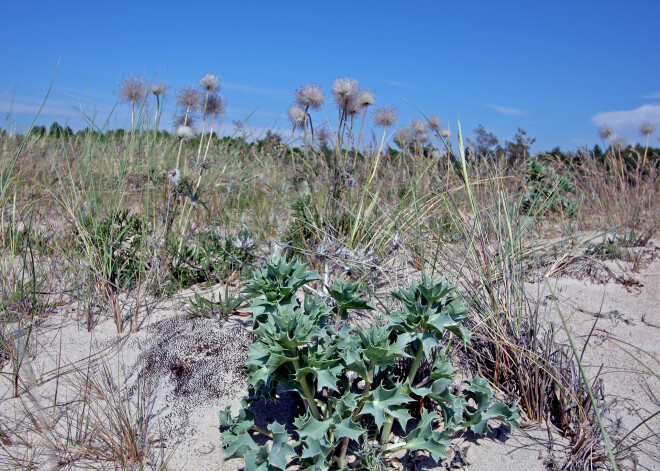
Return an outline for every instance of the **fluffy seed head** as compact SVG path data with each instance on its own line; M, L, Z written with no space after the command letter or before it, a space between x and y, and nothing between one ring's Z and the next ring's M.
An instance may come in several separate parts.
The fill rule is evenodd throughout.
M623 137L616 137L612 139L611 138L610 144L613 148L619 151L623 150L628 147L628 143L626 141Z
M132 75L128 77L124 77L119 87L119 95L121 102L133 103L134 104L142 101L146 95L146 86L144 80L140 77Z
M605 140L609 139L612 135L613 130L612 130L611 126L607 125L603 125L599 130L599 135L601 139Z
M358 86L358 82L355 78L343 77L335 80L333 85L332 92L335 97L340 97L344 98L349 97L353 95L357 92Z
M393 138L394 142L401 147L403 147L411 141L413 137L413 132L410 128L405 127L397 129Z
M174 125L175 129L179 127L180 126L188 126L193 128L194 130L195 126L196 120L194 116L189 114L187 116L184 114L179 115L175 116L174 121Z
M208 73L200 79L199 83L202 88L209 92L215 92L219 90L220 86L220 76L213 74Z
M167 85L165 83L162 83L158 84L152 84L152 85L150 90L152 94L158 97L160 96L164 96L165 94L167 89Z
M357 100L357 95L353 95L348 97L347 101L344 106L345 111L348 116L354 116L362 112L362 108Z
M416 119L411 122L411 127L414 133L417 134L422 134L426 132L427 130L426 124L421 120L417 119Z
M429 117L428 121L428 125L431 130L435 132L440 132L442 125L442 121L437 115L433 115Z
M190 140L194 138L196 134L195 130L189 125L181 125L176 128L176 133L178 137L185 141Z
M643 135L648 136L653 133L655 129L652 123L648 122L646 122L641 125L640 129L640 133Z
M357 79L346 77L336 79L333 85L332 92L336 102L341 110L345 110L349 113L348 107L352 107L351 111L355 111L355 106L351 102L351 98L356 94L358 87L358 83Z
M177 186L180 183L181 179L181 171L177 168L174 169L168 172L168 175L169 179L173 186Z
M368 90L361 89L357 91L355 102L362 108L366 108L376 103L373 93Z
M194 110L199 108L202 101L202 98L198 90L191 86L187 86L187 87L179 91L177 95L177 103L182 107L188 109Z
M450 138L452 134L450 130L446 128L440 131L440 137L446 139Z
M322 126L316 130L316 138L321 142L326 142L331 140L332 134L329 129L325 126Z
M421 143L425 143L429 141L430 139L428 133L424 132L422 133L418 133L417 136L417 140Z
M204 111L204 116L215 116L220 115L224 113L226 109L226 100L222 97L215 93L210 93L206 101L206 105Z
M314 109L319 109L323 105L325 98L320 86L316 84L309 84L301 87L295 91L294 96L297 103L302 107Z
M294 126L294 130L297 127L303 127L306 120L307 116L305 109L298 105L294 104L289 107L288 114L289 118Z
M392 105L387 107L382 107L377 109L374 115L373 121L376 126L383 126L381 127L391 126L396 123L397 119L396 109Z

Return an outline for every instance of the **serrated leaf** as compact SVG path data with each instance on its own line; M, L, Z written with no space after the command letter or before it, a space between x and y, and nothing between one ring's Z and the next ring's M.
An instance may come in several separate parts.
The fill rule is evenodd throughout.
M409 451L420 450L428 450L431 454L432 458L437 461L442 457L446 456L446 448L452 443L446 434L441 434L433 430L432 421L441 418L434 412L424 411L418 426L405 437L406 447Z
M353 440L357 441L361 438L366 431L360 427L356 423L355 424L349 416L336 425L334 429L334 434L335 438L340 439L338 438L348 437Z
M295 451L288 442L289 437L286 431L285 426L277 422L274 422L268 425L268 430L272 431L272 444L270 452L268 456L269 463L283 470L286 469L288 461L286 457L288 456L295 455Z
M386 419L384 414L394 415L392 411L396 411L398 407L413 400L410 396L402 392L401 384L389 391L381 385L369 394L369 400L366 401L360 412L360 416L367 414L372 416L378 428L381 428Z
M237 458L244 458L249 452L257 450L259 447L249 434L235 435L222 433L222 439L224 458L226 460Z
M294 425L297 427L299 436L303 439L308 437L319 440L325 435L330 426L329 422L320 421L315 418L308 412L308 413L301 417L294 418Z
M245 471L271 471L275 469L268 463L268 459L269 451L268 447L264 445L255 450L251 450L245 454L244 458L245 466Z
M300 458L310 458L321 457L321 461L323 461L330 451L334 448L329 442L325 436L324 436L319 439L308 437L304 440L304 444L303 451Z

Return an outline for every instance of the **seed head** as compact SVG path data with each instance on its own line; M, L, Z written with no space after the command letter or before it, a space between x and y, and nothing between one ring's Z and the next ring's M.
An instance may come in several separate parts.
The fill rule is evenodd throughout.
M396 109L392 106L378 108L374 114L373 122L376 126L380 126L385 127L394 125L396 123L397 119Z
M194 116L190 114L186 115L182 114L174 117L174 125L175 129L179 127L180 126L188 126L194 129L195 127L196 120Z
M344 77L343 78L339 78L334 81L332 92L335 97L349 97L353 95L357 92L358 86L358 82L355 78Z
M628 147L628 143L626 141L623 137L616 137L610 140L610 144L614 149L619 151L623 150Z
M123 102L136 104L142 101L146 95L146 86L144 80L140 77L132 75L128 77L124 77L119 87L119 93L120 101Z
M180 183L181 179L181 171L177 168L174 169L168 172L168 175L169 179L173 186L177 186Z
M417 140L421 143L425 143L429 141L430 140L429 137L428 133L424 132L422 133L418 133L416 137L417 137Z
M202 98L198 90L191 86L187 86L187 87L179 91L177 95L177 103L182 107L187 109L194 110L199 108L202 101Z
M599 130L599 134L600 138L604 140L608 140L612 135L613 130L612 130L611 126L607 125L603 125Z
M303 127L306 121L307 115L305 109L298 105L295 104L290 106L288 112L289 118L294 126L294 129L298 127Z
M213 74L208 73L200 79L199 83L202 88L209 92L215 92L219 90L220 86L220 76Z
M178 137L185 141L190 140L194 138L196 134L195 130L189 125L181 125L176 128L176 133Z
M426 124L421 120L417 119L416 119L411 122L411 127L414 133L417 134L422 134L426 132L427 130Z
M210 93L206 100L206 105L204 111L204 116L215 116L220 115L224 113L226 109L226 100L222 97L215 93Z
M326 142L331 140L332 134L329 129L325 126L322 126L316 130L316 138L321 142Z
M652 123L648 122L646 122L641 125L640 129L640 133L643 135L648 136L653 133L655 129Z
M413 136L413 132L410 128L404 127L398 129L395 133L393 140L398 145L402 148L412 140Z
M373 93L368 90L361 89L357 92L355 100L357 104L358 104L360 108L365 109L369 106L374 105L376 102Z
M336 102L343 111L349 107L351 97L356 94L358 87L358 83L357 79L346 77L336 79L333 85L332 92Z
M159 84L152 84L151 88L150 90L152 94L158 97L166 95L165 94L167 89L167 85L165 83L161 83Z
M348 98L344 108L348 116L354 116L362 112L362 108L357 100L357 95L353 95Z
M453 133L447 128L440 130L440 137L444 139L449 139Z
M435 132L440 132L442 125L442 120L436 115L432 115L432 116L428 118L428 125L431 130Z
M316 84L309 84L301 87L295 91L294 96L297 103L304 108L319 109L323 104L325 100L325 96L323 94L320 86Z

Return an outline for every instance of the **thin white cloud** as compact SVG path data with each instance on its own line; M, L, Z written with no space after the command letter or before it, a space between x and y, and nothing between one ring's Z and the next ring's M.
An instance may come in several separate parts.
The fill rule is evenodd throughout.
M0 102L0 113L25 114L35 115L39 111L40 105L26 103L10 102ZM45 105L41 111L41 115L64 116L70 116L76 113L72 109L68 108L68 109L56 106Z
M642 96L642 98L647 99L660 99L660 92L655 92Z
M392 80L388 80L387 83L392 86L404 88L416 89L420 88L415 85L403 82Z
M607 125L612 127L616 132L625 132L632 128L638 128L645 123L650 123L656 125L660 125L660 104L647 104L631 110L599 112L590 119L598 126L603 126Z
M519 109L491 104L486 104L486 106L502 114L507 115L526 115L527 111Z

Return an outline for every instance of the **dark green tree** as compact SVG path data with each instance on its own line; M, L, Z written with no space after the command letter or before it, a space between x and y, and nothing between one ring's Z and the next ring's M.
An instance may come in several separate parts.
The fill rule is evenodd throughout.
M495 156L500 147L497 137L492 133L487 131L482 124L479 124L477 128L474 129L474 141L468 140L478 159L490 156Z
M504 150L507 158L508 158L511 165L518 165L526 160L530 155L530 148L537 139L533 138L527 137L527 132L523 129L519 127L517 132L514 136L512 141L506 141Z

